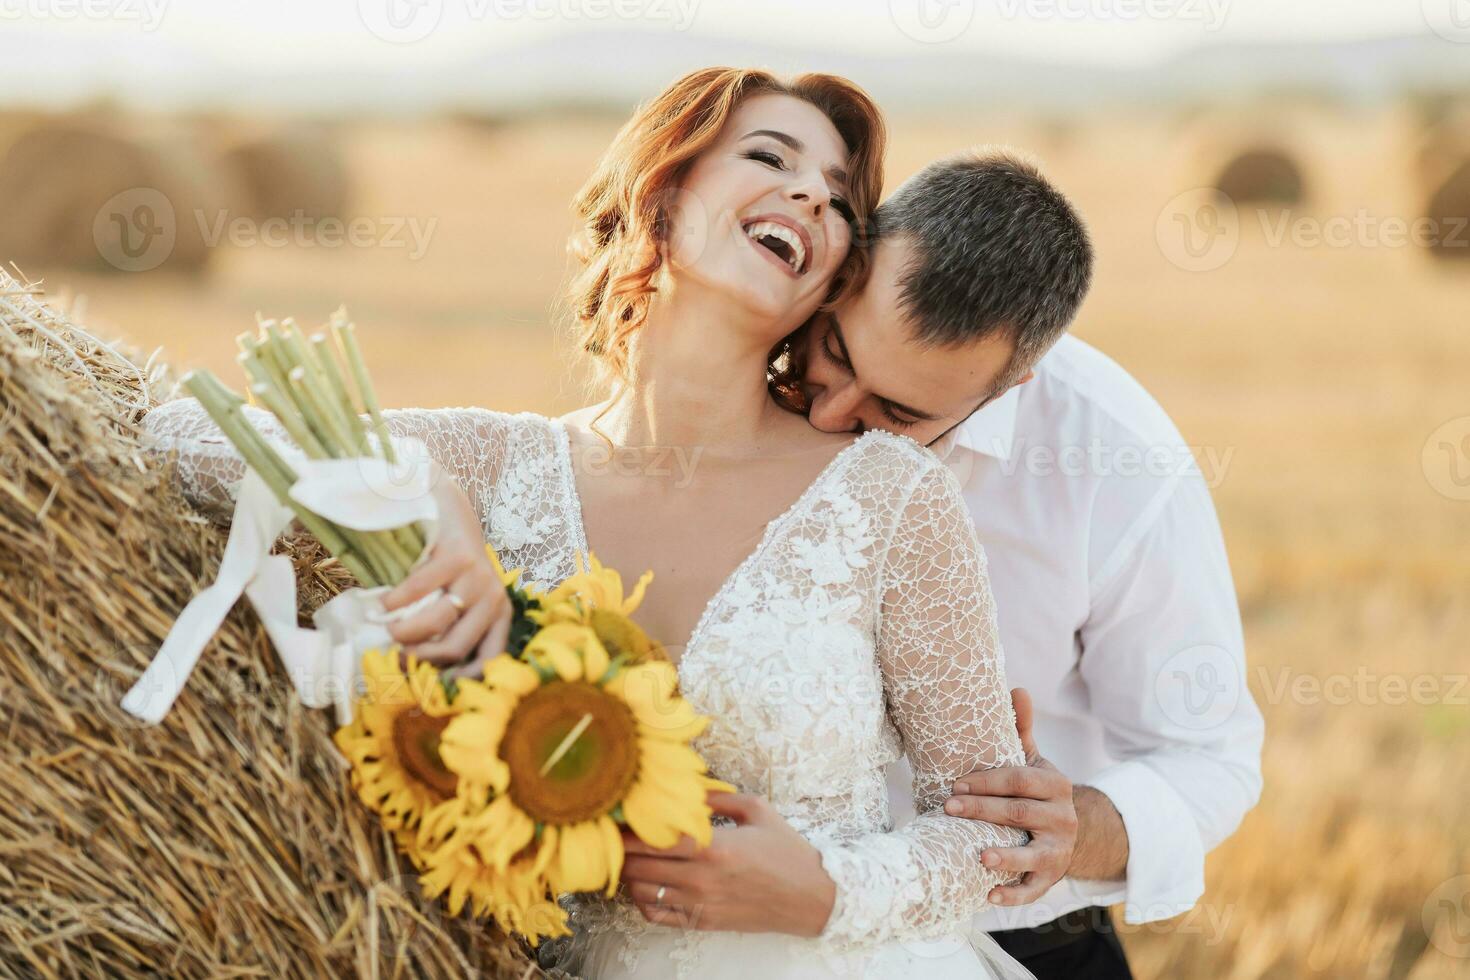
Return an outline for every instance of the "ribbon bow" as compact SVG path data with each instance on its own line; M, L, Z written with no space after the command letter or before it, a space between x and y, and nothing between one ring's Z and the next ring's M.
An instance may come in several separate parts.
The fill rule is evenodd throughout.
M286 556L269 554L274 542L295 517L254 470L247 469L239 494L224 554L214 583L194 597L183 610L144 673L122 699L122 708L143 721L158 724L174 704L206 645L242 593L250 600L280 657L302 703L312 708L335 705L338 724L350 724L359 687L362 652L394 643L386 627L442 597L441 589L389 614L380 601L391 587L352 588L334 597L312 615L316 630L297 626L297 594L292 562ZM420 522L425 528L426 546L413 567L425 561L437 537L439 512L431 491L432 469L426 446L415 438L395 438L396 464L374 457L342 459L308 459L290 444L271 440L299 475L289 492L291 499L333 523L363 531L388 530Z

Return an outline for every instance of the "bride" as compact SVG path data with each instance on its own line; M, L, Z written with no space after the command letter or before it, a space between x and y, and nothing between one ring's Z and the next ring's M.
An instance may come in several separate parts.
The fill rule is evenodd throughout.
M773 913L768 923L719 922L719 895L684 893L677 857L630 845L622 898L573 897L573 939L547 945L543 963L591 977L992 977L1023 972L967 926L994 886L1009 882L977 860L983 848L1024 843L1020 832L942 813L949 782L976 767L1023 763L1009 702L985 561L952 474L917 442L885 432L822 434L774 401L766 370L772 349L823 304L860 283L867 255L855 236L880 194L884 130L877 108L850 82L814 73L786 82L764 72L716 68L690 73L638 111L619 133L575 203L584 226L572 299L582 342L610 383L608 399L557 419L476 409L389 411L390 430L424 440L459 501L464 534L445 534L427 562L387 598L393 609L444 585L453 596L398 624L393 635L411 652L443 664L497 651L505 601L484 566L482 539L531 580L552 585L574 573L577 554L592 550L609 566L656 572L640 624L667 643L686 699L713 722L695 744L716 776L763 800L779 829L783 875L818 883L822 915ZM156 408L144 422L163 448L180 449L186 490L198 505L221 509L235 491L242 465L197 402L187 398ZM883 771L902 751L912 766L919 819L894 832ZM739 868L744 838L718 826L714 844ZM252 409L252 421L281 439L280 427Z

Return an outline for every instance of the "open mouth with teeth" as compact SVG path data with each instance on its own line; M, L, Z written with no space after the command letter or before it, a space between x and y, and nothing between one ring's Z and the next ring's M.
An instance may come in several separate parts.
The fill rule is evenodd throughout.
M805 246L797 232L781 224L767 221L756 221L744 226L744 231L757 247L765 248L788 266L795 274L800 275L806 271L807 251Z

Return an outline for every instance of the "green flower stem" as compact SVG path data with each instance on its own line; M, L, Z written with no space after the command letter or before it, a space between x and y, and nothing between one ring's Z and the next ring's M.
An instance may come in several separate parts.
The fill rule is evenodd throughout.
M315 385L313 377L305 366L299 364L291 368L287 380L297 396L296 401L303 406L303 413L314 426L319 426L328 436L322 441L337 458L344 458L351 455L349 438L328 406L323 403L321 390Z
M266 334L258 350L267 364L271 367L276 385L296 408L330 458L342 458L345 454L338 447L337 441L325 422L306 400L301 390L289 381L290 372L297 366L283 335L273 321L266 321L264 328Z
M294 441L312 458L330 458L329 454L292 405L271 381L269 373L258 356L249 351L240 355L237 359L255 381L250 388L251 395L267 410L273 413Z
M348 414L333 395L324 368L313 354L304 336L295 322L289 318L282 323L286 333L286 342L296 365L302 369L308 382L318 410L322 412L324 421L331 425L339 442L338 446L344 457L359 456L351 431L354 423L347 418Z
M360 400L371 417L374 430L383 448L384 456L390 463L396 463L397 459L392 447L391 439L363 358L357 343L353 325L346 320L345 310L339 309L332 317L332 334L346 361L353 376Z
M323 543L362 584L372 586L384 584L335 527L290 498L289 489L296 479L295 472L251 425L239 408L244 402L207 371L195 371L185 376L181 382L198 400L252 468L272 490L281 504L290 508L301 523Z
M328 340L324 335L316 334L310 340L311 350L321 368L321 372L326 381L326 387L346 427L357 455L364 456L373 455L363 422L347 390L343 376L334 356Z
M365 409L385 459L391 464L396 464L398 460L386 422L382 415L376 393L355 336L355 329L348 319L344 308L339 308L331 317L330 331L337 348L352 374L359 400ZM416 524L405 528L396 529L395 533L407 554L415 561L426 547L426 537L422 528Z

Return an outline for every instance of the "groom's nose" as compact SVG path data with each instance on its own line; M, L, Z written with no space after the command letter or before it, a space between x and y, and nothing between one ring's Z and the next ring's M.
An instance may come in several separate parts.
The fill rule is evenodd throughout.
M813 399L808 419L812 426L825 432L849 432L862 427L858 411L864 396L857 384L850 380L842 384L825 386Z

